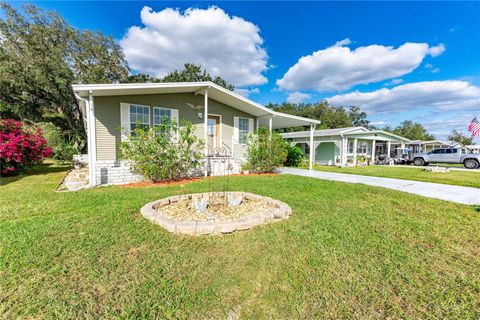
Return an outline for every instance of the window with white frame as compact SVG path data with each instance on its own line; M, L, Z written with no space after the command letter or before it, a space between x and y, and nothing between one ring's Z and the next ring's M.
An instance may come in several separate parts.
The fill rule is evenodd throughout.
M239 143L244 144L245 144L247 140L248 134L253 128L250 128L250 119L246 118L242 118L240 117L239 116L238 121L239 142Z
M163 124L165 127L165 129L170 128L171 130L173 116L172 118L172 110L170 109L159 107L154 107L153 110L153 122L154 128Z
M130 122L130 129L132 133L137 128L141 128L144 130L148 130L150 126L150 107L146 106L136 105L133 104L129 106L129 110L130 116L129 114Z
M354 148L354 141L349 141L348 148L348 152L349 154L353 154Z
M360 141L362 142L358 142L357 149L357 154L359 154L364 155L368 153L368 142L364 141Z

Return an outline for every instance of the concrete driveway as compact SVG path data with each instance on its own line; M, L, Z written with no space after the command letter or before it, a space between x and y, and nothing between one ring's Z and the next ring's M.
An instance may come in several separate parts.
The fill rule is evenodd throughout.
M282 169L282 173L321 179L351 183L357 183L386 188L410 193L420 195L426 197L454 202L462 204L473 205L480 205L480 189L476 188L450 185L433 183L399 179L375 177L349 174L326 172L286 167Z

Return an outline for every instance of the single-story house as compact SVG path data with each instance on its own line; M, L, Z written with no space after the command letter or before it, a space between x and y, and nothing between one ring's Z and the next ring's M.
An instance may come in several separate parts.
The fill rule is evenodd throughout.
M119 145L122 140L127 139L129 133L139 122L147 128L157 125L163 117L175 119L179 123L185 119L193 124L197 136L205 141L205 159L215 158L214 150L218 147L222 147L231 161L234 172L239 172L242 163L245 159L245 144L248 133L260 127L267 127L271 130L299 126L310 126L312 134L319 121L277 112L211 82L190 82L186 83L146 83L124 84L85 84L73 85L73 90L79 102L84 115L88 137L88 161L90 185L125 183L138 180L142 178L131 173L129 164L119 158ZM205 175L207 170L205 164Z
M283 136L292 146L297 145L302 148L305 154L312 158L314 163L325 165L339 165L343 166L350 162L356 165L357 156L362 156L372 159L377 155L382 154L386 154L393 156L396 148L405 148L405 146L410 140L394 134L380 130L371 130L361 127L350 127L344 128L319 130L315 130L313 134L313 139L310 139L310 132L306 131L284 133ZM314 152L309 151L313 148Z
M442 148L458 148L463 146L457 142L451 141L429 140L430 141L420 140L413 140L408 144L412 151L412 152L416 153L425 152L429 152L433 150L433 149Z

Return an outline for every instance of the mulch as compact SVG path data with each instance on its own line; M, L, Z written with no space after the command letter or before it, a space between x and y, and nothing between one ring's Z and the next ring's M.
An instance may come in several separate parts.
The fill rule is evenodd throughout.
M222 177L220 176L216 176L214 177L204 177L188 178L180 180L173 180L157 182L153 182L143 181L141 182L118 185L118 187L123 188L135 188L156 187L167 186L182 185L198 181L202 179L215 178ZM249 173L248 176L274 176L279 175L276 173ZM233 174L229 176L245 176L241 174Z

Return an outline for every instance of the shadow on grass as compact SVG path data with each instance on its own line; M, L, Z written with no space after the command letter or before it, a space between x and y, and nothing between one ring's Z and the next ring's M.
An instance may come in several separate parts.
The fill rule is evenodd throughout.
M0 177L0 187L20 180L26 177L38 175L42 175L46 174L62 172L66 171L70 167L69 165L61 164L53 162L45 162L47 163L42 163L30 169L26 170L18 175L9 177Z

